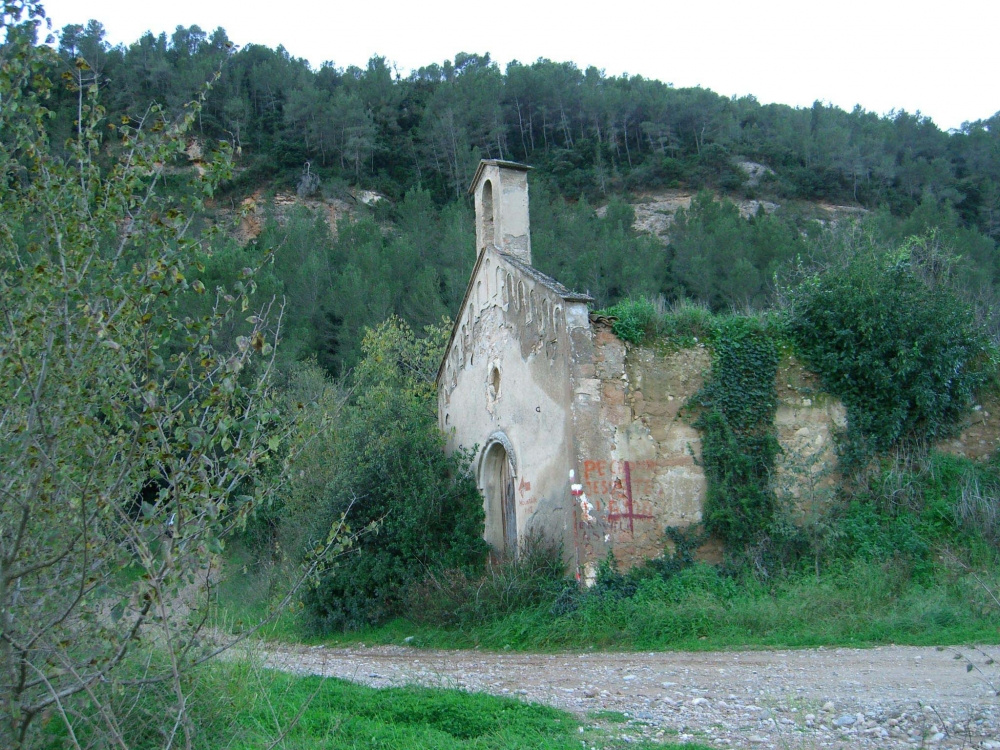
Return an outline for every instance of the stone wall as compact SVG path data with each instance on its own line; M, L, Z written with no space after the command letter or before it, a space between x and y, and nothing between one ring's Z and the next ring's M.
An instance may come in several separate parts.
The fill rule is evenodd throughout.
M627 346L603 322L594 322L592 352L574 371L578 378L576 407L580 414L576 424L579 476L587 500L593 507L589 522L577 511L576 536L578 555L587 576L610 549L623 569L664 552L664 531L667 526L685 527L700 522L705 493L705 477L700 465L700 435L681 411L690 397L700 389L711 363L707 349L700 347L663 354L647 348Z
M1000 395L993 393L985 396L965 417L960 424L959 432L955 437L941 441L934 446L943 452L978 460L989 459L1000 446Z
M822 391L818 376L807 370L793 357L788 356L780 362L776 378L777 407L775 421L777 437L782 449L775 462L774 488L778 498L793 515L793 519L800 522L808 520L823 504L831 499L838 479L837 471L836 436L847 429L846 409L841 402Z
M707 487L701 459L701 434L692 425L697 412L686 408L711 371L711 351L702 344L676 351L628 345L614 336L606 322L596 319L591 339L574 347L574 418L579 476L590 509L585 513L578 504L575 512L574 550L582 576L587 578L610 550L623 569L663 553L665 527L687 527L701 522ZM817 378L789 357L780 364L776 386L778 401L775 425L782 451L776 466L776 490L801 518L834 486L836 465L835 434L846 426L845 408L836 400L822 393ZM713 539L698 551L700 557L713 561L721 560L721 544Z

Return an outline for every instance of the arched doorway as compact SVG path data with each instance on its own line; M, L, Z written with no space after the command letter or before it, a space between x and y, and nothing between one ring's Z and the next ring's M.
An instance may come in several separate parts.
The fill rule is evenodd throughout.
M494 434L489 440L483 454L480 471L480 483L484 496L486 523L486 541L496 549L514 555L517 551L517 526L515 484L516 465L513 450L508 439L503 434Z

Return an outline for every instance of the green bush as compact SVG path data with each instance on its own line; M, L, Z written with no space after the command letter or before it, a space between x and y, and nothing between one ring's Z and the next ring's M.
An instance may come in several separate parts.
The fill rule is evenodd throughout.
M357 535L352 548L317 577L304 599L312 625L321 631L340 630L380 623L402 612L407 589L428 571L447 568L476 569L485 561L486 547L482 537L484 521L481 498L467 467L468 456L460 451L448 456L444 450L444 438L437 427L433 380L446 328L429 329L425 338L417 338L405 323L393 318L366 335L363 345L364 358L350 379L354 394L343 407L335 425L322 443L324 455L309 466L324 475L321 484L304 475L299 478L316 494L296 496L288 509L286 523L298 531L300 553L307 557L343 521Z
M615 318L611 329L619 338L637 345L664 344L678 346L688 346L710 337L714 321L714 317L707 307L682 299L667 307L661 297L654 301L644 297L626 299L610 307L596 312L596 314Z
M623 340L638 345L644 343L656 320L656 310L652 302L645 298L630 299L622 301L611 307L598 313L616 318L611 326L614 334Z
M568 585L576 590L576 584L565 578L565 565L561 546L537 533L528 533L522 541L517 556L507 556L491 561L483 573L466 568L430 571L410 588L406 608L407 618L424 625L465 626L496 619L552 602Z
M855 462L904 442L932 440L946 434L973 403L975 391L994 375L993 350L982 328L976 324L971 307L962 301L935 269L948 260L922 254L924 238L912 238L894 253L874 250L858 252L845 265L811 277L790 291L789 330L811 367L821 375L825 388L845 402L849 417L847 457Z

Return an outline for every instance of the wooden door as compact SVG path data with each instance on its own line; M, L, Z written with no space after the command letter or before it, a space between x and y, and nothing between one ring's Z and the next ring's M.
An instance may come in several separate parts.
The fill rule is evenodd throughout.
M517 554L517 531L516 504L514 480L508 458L504 455L501 468L500 484L501 504L501 512L503 525L504 543L505 551L512 556Z

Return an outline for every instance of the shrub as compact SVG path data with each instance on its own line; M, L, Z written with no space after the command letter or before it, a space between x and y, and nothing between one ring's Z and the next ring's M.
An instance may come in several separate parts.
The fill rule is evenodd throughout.
M637 345L649 344L655 341L660 344L668 343L674 345L687 346L709 337L714 319L707 307L682 299L675 302L668 308L662 296L654 301L644 297L627 299L596 313L615 318L611 329L619 338Z
M983 330L975 324L973 312L937 273L929 272L926 265L941 266L941 258L927 260L921 252L925 238L912 238L895 252L871 250L858 253L843 266L809 278L790 291L789 330L811 367L821 375L825 388L843 400L849 413L847 458L859 462L874 453L885 451L902 442L929 440L945 435L973 402L975 391L993 376L992 349Z
M476 574L466 569L449 569L428 572L423 579L410 588L406 609L407 616L419 623L449 626L471 624L494 619L532 608L554 600L566 586L565 565L561 546L537 532L530 532L523 538L518 556L506 556L490 561L484 572Z
M981 534L983 538L994 543L1000 542L1000 503L996 486L990 486L973 474L966 477L962 484L960 497L954 508L956 519L963 528Z
M656 310L652 302L645 298L630 299L622 301L608 309L600 312L615 318L611 328L614 334L623 340L635 344L642 344L651 331L656 319Z
M406 590L427 571L448 568L472 570L483 564L487 548L482 538L484 520L481 497L467 468L468 456L460 451L448 456L436 420L433 375L446 328L429 329L422 339L395 317L367 334L363 343L364 358L352 376L353 396L343 407L335 429L325 438L324 483L308 482L317 495L296 498L287 522L301 528L306 536L298 545L306 554L344 520L349 527L360 532L353 549L317 578L304 599L313 624L319 630L344 629L379 623L402 612Z

